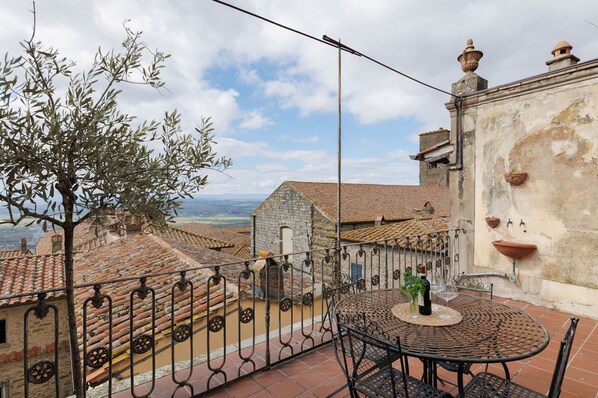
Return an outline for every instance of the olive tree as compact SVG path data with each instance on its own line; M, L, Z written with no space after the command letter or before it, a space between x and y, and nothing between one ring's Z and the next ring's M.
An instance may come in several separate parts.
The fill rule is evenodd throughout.
M121 49L105 52L98 48L92 65L85 71L75 72L76 64L60 57L57 50L43 46L35 37L35 22L32 37L21 43L23 53L19 56L6 55L0 62L0 200L9 213L9 219L4 221L13 224L38 222L45 229L50 226L63 228L65 284L75 393L81 397L83 386L74 302L73 235L75 227L99 212L120 209L131 214L141 215L151 223L162 224L175 214L181 200L199 191L207 182L206 170L222 170L231 165L230 159L217 156L213 148L213 129L209 118L201 120L194 132L183 132L179 113L175 111L165 113L162 121L139 121L132 115L120 110L118 100L122 89L128 84L140 84L159 90L165 86L160 74L168 55L158 51L152 51L141 39L141 33L125 27L125 37Z

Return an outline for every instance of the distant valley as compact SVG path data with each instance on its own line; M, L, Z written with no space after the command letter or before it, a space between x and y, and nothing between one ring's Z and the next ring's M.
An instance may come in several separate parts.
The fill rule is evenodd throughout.
M250 214L259 206L266 196L256 195L240 195L226 196L209 196L184 200L181 208L175 218L175 225L188 222L195 221L221 227L228 226L250 225ZM27 222L22 222L20 226L13 226L6 224L0 224L0 249L13 248L19 247L21 238L25 237L29 243L29 247L33 249L44 233L40 227L34 224L30 227L26 227ZM8 214L0 213L0 219L6 219Z

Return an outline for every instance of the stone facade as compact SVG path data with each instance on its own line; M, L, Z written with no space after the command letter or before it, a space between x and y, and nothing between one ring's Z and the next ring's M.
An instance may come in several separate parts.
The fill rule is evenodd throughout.
M425 186L449 186L449 176L448 167L446 162L428 162L419 160L419 177L420 185ZM438 130L422 133L419 137L420 142L419 147L420 152L446 141L449 140L450 131L446 129L441 128Z
M461 125L462 162L453 154L450 162L458 165L451 174L450 185L451 212L450 227L464 228L461 258L469 267L469 272L497 272L511 275L512 261L495 250L491 241L498 240L531 243L537 245L537 251L517 261L515 284L502 277L494 281L498 293L589 316L598 317L598 268L596 258L598 247L598 203L595 199L598 194L598 147L596 143L598 139L598 61L595 60L502 86L470 94L463 98ZM529 173L527 179L521 186L512 186L505 181L504 174L515 170ZM451 116L451 142L457 142L457 113L454 101L447 104ZM485 222L487 215L500 218L500 224L492 230Z
M12 307L5 307L0 309L0 320L6 320L6 343L0 345L0 384L8 386L8 397L15 397L24 396L24 313L31 307L25 304ZM51 308L48 315L40 321L31 311L28 317L28 347L29 351L28 362L29 366L43 360L54 362L54 317L53 311ZM68 325L65 299L52 300L48 303L58 306L59 336L58 346L59 351L60 397L66 397L72 395L72 383L69 347L68 340ZM29 396L33 398L43 398L54 395L55 377L42 384L29 384Z
M281 228L287 227L292 230L293 252L304 252L310 250L308 236L312 237L313 225L312 216L314 212L313 205L302 197L299 193L285 184L283 184L278 188L253 212L254 226L252 233L253 252L256 253L261 250L265 250L274 254L282 254ZM320 238L314 238L319 242Z

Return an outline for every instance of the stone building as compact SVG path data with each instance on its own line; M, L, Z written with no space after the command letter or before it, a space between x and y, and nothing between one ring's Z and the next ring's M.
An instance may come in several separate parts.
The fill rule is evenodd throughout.
M451 116L451 141L456 147L451 159L450 195L451 199L450 226L465 229L462 260L468 263L470 272L487 272L488 277L493 279L498 292L526 300L537 300L560 309L596 317L598 313L598 267L596 261L598 250L598 203L595 199L598 194L598 116L598 59L580 63L571 53L572 45L559 41L552 51L548 72L489 89L486 80L473 73L482 54L469 43L460 58L466 75L452 87L458 97L446 104ZM511 248L519 243L529 244L531 254L515 260L499 253L492 244L499 240ZM516 172L527 172L527 178L520 186L508 182ZM493 229L484 219L490 216L500 219L500 223ZM510 257L521 257L523 253L514 253Z
M323 183L286 181L273 192L252 214L252 251L266 250L275 254L302 252L312 249L336 247L337 201L337 183ZM345 231L416 218L428 201L429 211L442 216L448 215L448 192L446 188L435 186L424 187L419 186L383 185L377 184L341 184L341 231Z
M30 310L36 306L36 297L29 296L13 298L0 301L0 397L15 397L24 396L25 381L23 377L24 362L26 356L29 373L29 397L42 398L55 395L55 383L58 381L60 397L70 396L72 392L71 366L68 339L68 324L66 306L66 299L63 293L50 293L45 302L52 307L42 319L37 318L34 311ZM45 290L64 286L63 264L65 258L61 255L49 255L47 256L24 256L0 259L0 297L13 296L37 290ZM27 352L24 344L25 316L27 312ZM54 321L56 316L58 323L58 341L55 341ZM58 364L55 360L55 349L58 349ZM35 383L47 379L43 384ZM58 380L56 378L56 367L58 371Z
M426 132L419 135L419 154L409 156L411 159L419 161L419 177L420 185L425 186L438 186L449 187L449 174L448 170L449 156L453 151L453 145L449 143L450 131L441 127L437 130Z

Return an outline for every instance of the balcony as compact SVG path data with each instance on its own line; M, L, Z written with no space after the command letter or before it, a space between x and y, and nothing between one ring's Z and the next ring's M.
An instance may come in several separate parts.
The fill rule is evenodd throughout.
M362 290L398 287L403 274L421 263L426 265L429 280L441 275L456 276L463 272L459 263L459 231L450 230L424 235L344 246L339 250L327 249L276 256L213 267L174 270L100 280L87 280L75 288L82 367L87 397L182 397L207 395L216 397L261 396L348 396L343 376L331 348L331 325L322 296L325 287L343 280L359 280ZM16 396L67 396L69 386L70 364L63 288L0 297L0 319L6 319L10 352L0 356L0 383L11 374L16 379L9 391ZM552 336L549 347L538 356L509 364L514 381L543 392L549 386L559 340L567 325L568 315L528 304L494 297L511 305L520 307L543 323ZM598 393L598 373L591 364L598 354L598 325L596 320L581 318L562 396L596 397ZM412 359L410 366L412 375L422 374L420 362ZM456 388L447 383L439 387L454 393ZM503 371L491 364L490 371ZM450 380L455 374L440 374Z

